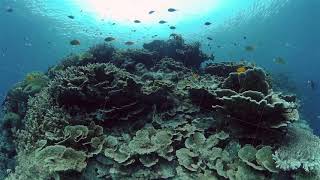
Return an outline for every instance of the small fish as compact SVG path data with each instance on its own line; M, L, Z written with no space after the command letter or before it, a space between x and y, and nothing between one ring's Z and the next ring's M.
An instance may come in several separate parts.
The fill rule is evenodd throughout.
M213 39L211 37L207 37L208 40L212 41Z
M108 42L116 40L114 39L116 38L109 36L111 37L107 37L103 40L107 42Z
M134 29L130 31L135 32L137 31Z
M245 50L249 52L251 52L255 50L255 47L250 45L246 46L245 45Z
M163 24L168 23L166 21L162 20L161 21L160 19L159 24Z
M222 46L221 45L217 45L217 48L222 48Z
M126 43L124 44L129 46L134 44L135 43L131 41L126 41L128 42L124 42Z
M185 53L185 51L180 49L176 49L176 53L179 54L184 55Z
M212 24L211 22L205 22L204 25L208 26Z
M238 75L245 72L247 70L245 66L241 66L236 69L238 70L236 70Z
M317 89L316 88L316 83L312 80L308 80L307 82L309 87L313 90Z
M243 39L246 40L248 38L245 36L243 36Z
M9 13L13 12L13 8L11 7L6 7L6 12L11 12Z
M318 115L317 118L320 119L320 115Z
M80 45L80 41L76 39L70 41L70 45L75 46Z
M76 18L72 15L67 16L68 18L72 19Z
M153 35L152 38L159 36L157 35Z
M237 43L233 43L234 47L235 46L239 45Z
M141 21L139 20L134 20L134 23L141 23Z
M213 53L211 53L210 58L209 56L210 60L214 61L215 59L215 57Z
M3 48L2 51L2 56L4 57L6 54L7 48Z
M177 11L177 10L173 8L169 8L168 11L169 12L173 12Z
M176 28L177 27L173 26L168 27L173 30L176 29Z
M31 47L32 45L32 43L28 42L27 41L24 45L27 47Z
M156 11L152 10L148 12L148 14L152 14Z
M112 23L111 25L116 25L116 23Z
M281 57L277 57L272 60L277 64L282 64L282 65L286 64L286 61Z

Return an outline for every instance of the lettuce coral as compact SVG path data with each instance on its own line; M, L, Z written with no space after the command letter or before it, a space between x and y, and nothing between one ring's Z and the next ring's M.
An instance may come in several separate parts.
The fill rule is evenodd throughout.
M265 72L261 69L247 64L229 63L212 64L201 72L200 64L207 57L200 50L199 44L188 44L178 35L172 35L168 41L155 41L144 44L145 49L127 50L119 50L105 44L99 45L80 55L68 57L59 64L49 69L46 74L36 73L29 74L23 82L12 88L5 103L4 120L1 124L2 132L7 135L6 143L12 144L8 150L1 143L0 154L6 158L15 156L16 164L14 169L8 170L9 175L7 179L132 179L229 179L234 180L253 179L281 179L298 178L305 174L311 177L318 177L316 170L319 169L318 154L319 139L309 131L302 131L296 122L301 122L297 108L296 97L274 92ZM236 68L244 66L245 72L237 73ZM294 132L291 127L299 129ZM3 168L11 167L6 164Z

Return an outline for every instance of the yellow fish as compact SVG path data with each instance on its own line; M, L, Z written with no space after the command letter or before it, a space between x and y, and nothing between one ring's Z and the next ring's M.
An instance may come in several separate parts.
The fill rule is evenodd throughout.
M237 70L237 74L243 73L247 70L246 67L242 66L240 67L238 67Z

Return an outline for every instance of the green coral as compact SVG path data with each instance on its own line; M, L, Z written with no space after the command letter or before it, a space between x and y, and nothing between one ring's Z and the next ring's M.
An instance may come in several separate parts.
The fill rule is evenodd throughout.
M198 51L198 45L186 45L180 36L173 35L170 41L159 41L146 46L178 42L182 49L178 49L172 44L172 52L151 52L147 50L117 51L106 45L96 46L83 55L67 59L47 72L48 76L40 73L32 73L9 93L5 105L5 122L1 127L12 127L10 138L16 143L17 162L8 179L125 179L210 179L214 180L221 179L241 180L246 179L276 179L306 176L317 177L316 172L318 165L317 155L318 139L309 132L289 138L292 133L289 127L298 126L292 122L300 121L295 97L273 92L262 69L246 66L247 72L235 73L240 64L219 65L221 69L213 67L208 74L184 66L186 58L198 57L194 61L201 62L202 53ZM311 147L312 152L301 149L305 146ZM177 55L177 59L169 58Z

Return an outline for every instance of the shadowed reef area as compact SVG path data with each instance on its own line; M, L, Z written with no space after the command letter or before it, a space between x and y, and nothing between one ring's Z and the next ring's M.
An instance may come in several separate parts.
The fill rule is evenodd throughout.
M28 74L24 80L14 86L8 93L3 106L3 116L1 121L0 152L0 180L6 176L7 180L42 179L90 180L111 179L210 179L252 180L267 179L320 179L320 139L312 133L306 122L299 117L298 100L295 95L273 91L271 78L263 69L244 62L230 63L212 63L202 68L201 63L210 58L200 51L200 43L186 44L180 35L172 34L167 41L157 40L144 44L143 49L119 50L107 44L99 44L80 54L68 56L58 64L50 68L45 72L33 72Z

